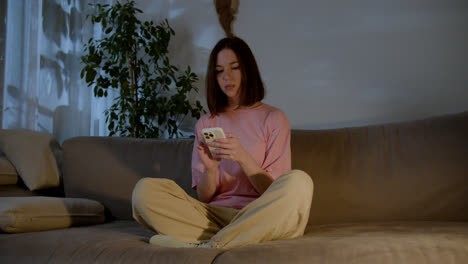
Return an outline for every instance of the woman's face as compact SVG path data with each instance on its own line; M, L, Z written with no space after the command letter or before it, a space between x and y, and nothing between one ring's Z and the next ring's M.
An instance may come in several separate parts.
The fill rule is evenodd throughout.
M216 78L219 86L223 92L228 98L228 103L238 105L239 101L242 75L239 62L237 57L235 53L230 49L225 48L220 51L217 56L215 69L216 73Z

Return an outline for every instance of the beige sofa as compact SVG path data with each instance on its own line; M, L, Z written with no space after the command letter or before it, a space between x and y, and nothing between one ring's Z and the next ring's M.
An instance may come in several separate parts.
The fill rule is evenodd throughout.
M296 239L273 241L230 250L199 248L176 249L148 245L148 240L154 233L137 224L131 217L131 193L136 182L143 177L160 177L173 179L192 196L197 197L191 187L190 161L193 141L189 139L162 140L98 137L79 137L66 140L63 145L63 193L66 198L84 198L101 203L105 208L106 222L101 224L89 222L85 225L72 224L67 228L36 232L14 233L0 233L0 263L435 263L468 263L468 112L415 121L364 127L309 131L293 130L291 139L293 168L304 170L312 177L315 187L308 227L304 236Z

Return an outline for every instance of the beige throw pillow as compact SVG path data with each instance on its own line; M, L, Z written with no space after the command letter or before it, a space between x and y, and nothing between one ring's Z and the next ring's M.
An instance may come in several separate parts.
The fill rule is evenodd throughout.
M0 130L0 150L4 152L9 161L13 164L24 183L31 191L51 187L59 186L60 182L59 177L59 171L57 166L57 162L52 152L52 148L60 148L58 143L51 134L28 130Z
M5 185L16 184L18 180L18 176L15 168L7 158L1 154L0 155L0 185Z
M100 203L93 200L77 198L66 198L37 196L35 197L0 197L0 229L5 232L12 233L31 232L65 228L73 226L97 224L103 223L105 219L104 212L104 206Z

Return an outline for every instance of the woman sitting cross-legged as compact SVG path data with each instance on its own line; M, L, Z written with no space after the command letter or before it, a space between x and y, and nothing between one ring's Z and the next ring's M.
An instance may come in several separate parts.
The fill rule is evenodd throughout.
M231 37L220 40L215 46L210 55L206 79L207 89L207 101L210 112L199 119L195 127L195 139L192 157L192 188L196 190L199 200L192 198L171 179L142 178L135 187L132 198L134 218L144 226L159 233L151 238L150 243L170 247L208 247L229 249L272 240L296 238L303 235L308 219L313 193L313 183L309 175L299 170L291 170L290 127L289 122L283 111L262 102L265 92L256 61L248 45L241 38ZM221 127L227 136L207 144L203 141L202 128ZM208 147L216 148L212 153Z

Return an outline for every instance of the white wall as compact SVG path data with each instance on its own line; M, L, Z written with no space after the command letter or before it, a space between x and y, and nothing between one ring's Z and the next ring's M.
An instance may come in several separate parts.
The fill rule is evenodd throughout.
M322 0L240 0L239 12L234 25L235 34L247 41L255 54L267 89L265 102L283 109L289 118L293 129L313 129L363 125L408 120L468 110L468 1L462 0L386 0L356 0L352 1ZM200 98L205 106L204 74L210 50L218 40L224 36L218 21L212 0L137 0L137 6L144 10L144 17L155 21L167 17L176 34L171 45L172 61L181 66L189 64L199 76Z

